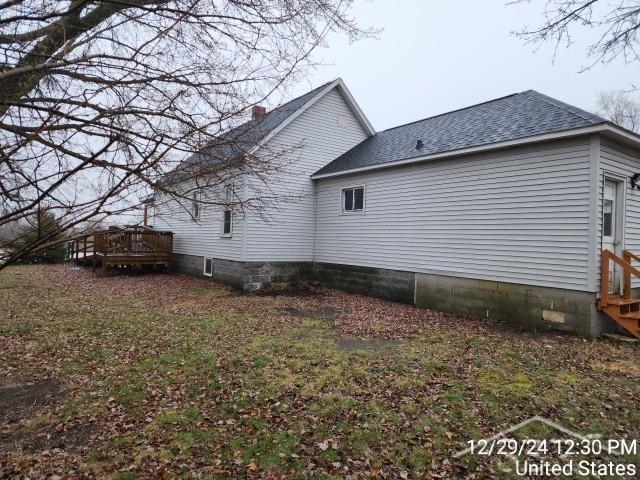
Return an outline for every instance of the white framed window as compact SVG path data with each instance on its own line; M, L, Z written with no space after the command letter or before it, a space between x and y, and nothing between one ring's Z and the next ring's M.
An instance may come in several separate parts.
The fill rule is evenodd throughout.
M364 185L342 188L341 193L341 199L342 213L352 214L353 213L363 213L365 208L365 189Z
M192 218L195 222L196 221L200 219L200 212L201 208L200 203L200 197L198 192L193 192L192 195L192 206L191 204L192 210L191 209Z
M223 199L224 203L229 204L233 201L233 189L232 185L225 185L223 191Z
M222 213L221 224L221 237L232 237L233 225L233 215L232 208L231 204L233 200L233 190L232 185L225 185L223 193L223 200L225 204L224 209Z
M222 224L222 229L221 236L226 237L231 237L233 228L233 218L232 211L228 209L223 211Z
M204 258L203 273L206 277L207 276L211 277L213 273L213 259L211 258Z

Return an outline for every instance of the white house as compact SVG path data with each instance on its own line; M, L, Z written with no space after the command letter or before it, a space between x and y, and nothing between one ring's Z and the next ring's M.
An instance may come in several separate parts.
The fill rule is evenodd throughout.
M594 336L610 326L598 309L601 251L607 249L623 258L623 251L640 252L640 192L634 183L640 176L640 137L595 115L530 90L386 130L376 132L340 78L266 113L236 130L238 139L251 138L251 154L289 148L287 173L273 180L271 188L289 199L270 206L267 215L194 205L198 216L168 201L156 202L153 226L174 231L174 269L226 281L248 290L263 287L271 283L313 279L342 288L447 311L473 313L503 319L531 327L554 327ZM604 311L613 317L630 314L628 329L637 331L640 302L611 300ZM622 288L628 268L618 262L605 293ZM254 179L233 183L234 195L246 195ZM206 153L194 158L206 160Z

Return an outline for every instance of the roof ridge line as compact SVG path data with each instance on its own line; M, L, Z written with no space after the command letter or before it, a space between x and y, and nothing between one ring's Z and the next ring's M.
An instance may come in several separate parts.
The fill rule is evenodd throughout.
M555 107L560 109L581 119L589 122L593 122L593 119L588 118L574 110L576 109L595 116L599 118L603 121L607 121L599 116L583 110L578 107L574 107L559 100L555 99L535 90L528 90L535 93L539 96L541 100Z
M299 99L316 91L326 87L337 80L337 78L316 87L283 103L276 106L270 110L266 110L268 111L261 117L266 117L274 112L279 109ZM253 118L243 122L237 126L229 130L230 131L237 129L247 124L252 122ZM251 105L259 105L255 103ZM245 107L245 109L249 107Z
M220 134L219 137L225 137L235 132L239 135L242 135L262 125L264 121L271 115L278 110L293 102L311 94L316 91L324 88L338 80L339 77L325 83L291 99L286 102L275 107L267 112L259 118L250 118ZM307 100L303 106L309 101ZM257 103L252 105L258 105ZM249 107L245 107L245 110Z
M494 102L515 96L525 92L517 92L489 100L468 106L456 109L438 114L420 119L403 124L388 128L377 133L383 133L392 130L410 125L424 121L429 120L446 115L458 112L490 103Z
M271 110L266 112L268 114L293 102L315 91L325 87L332 83L336 81L340 77L338 77L334 79L316 87L298 96L291 99L286 102L275 107Z

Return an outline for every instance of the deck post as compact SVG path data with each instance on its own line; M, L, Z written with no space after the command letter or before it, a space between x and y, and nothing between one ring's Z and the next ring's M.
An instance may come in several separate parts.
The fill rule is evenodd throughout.
M624 268L624 298L631 299L631 270ZM627 251L623 251L623 259L630 265L632 261L631 255Z
M610 254L609 250L603 250L601 254L601 281L600 304L603 307L607 307L608 303L609 281L609 270Z

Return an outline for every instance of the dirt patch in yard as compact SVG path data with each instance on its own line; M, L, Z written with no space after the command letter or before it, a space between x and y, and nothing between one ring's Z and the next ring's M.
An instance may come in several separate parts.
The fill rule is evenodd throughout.
M291 297L296 298L313 296L315 294L311 288L302 286L290 286L290 287L279 289L270 289L260 290L249 294L262 297Z
M596 362L592 363L592 367L596 370L625 374L635 377L640 377L640 365L635 362L631 361L617 360L618 361L604 362Z
M19 448L22 452L35 452L54 449L67 450L72 449L77 450L85 447L92 429L90 425L82 423L67 424L63 422L50 424L46 408L59 404L64 400L60 383L56 378L49 377L31 381L7 384L0 387L0 445L1 449Z
M0 424L4 425L17 422L30 417L39 409L53 402L59 394L60 388L59 382L54 378L46 378L27 382L8 384L0 387Z
M401 346L401 342L397 340L375 339L351 337L340 337L336 339L336 344L338 349L347 352L390 352Z
M10 383L0 386L0 450L6 450L18 448L25 453L33 453L56 449L66 451L79 451L87 448L87 444L92 434L96 429L91 421L78 420L69 422L51 422L51 412L65 401L66 395L59 380L53 376L40 379Z
M339 316L340 312L339 310L331 307L304 308L300 308L293 305L288 305L281 308L281 311L289 315L296 317L305 317L317 320L334 320Z
M72 423L62 423L55 425L42 425L35 428L20 428L4 432L0 432L0 447L7 449L14 449L18 448L25 453L32 453L50 451L55 449L68 452L79 452L87 449L91 436L96 430L96 426L89 423L74 422Z

